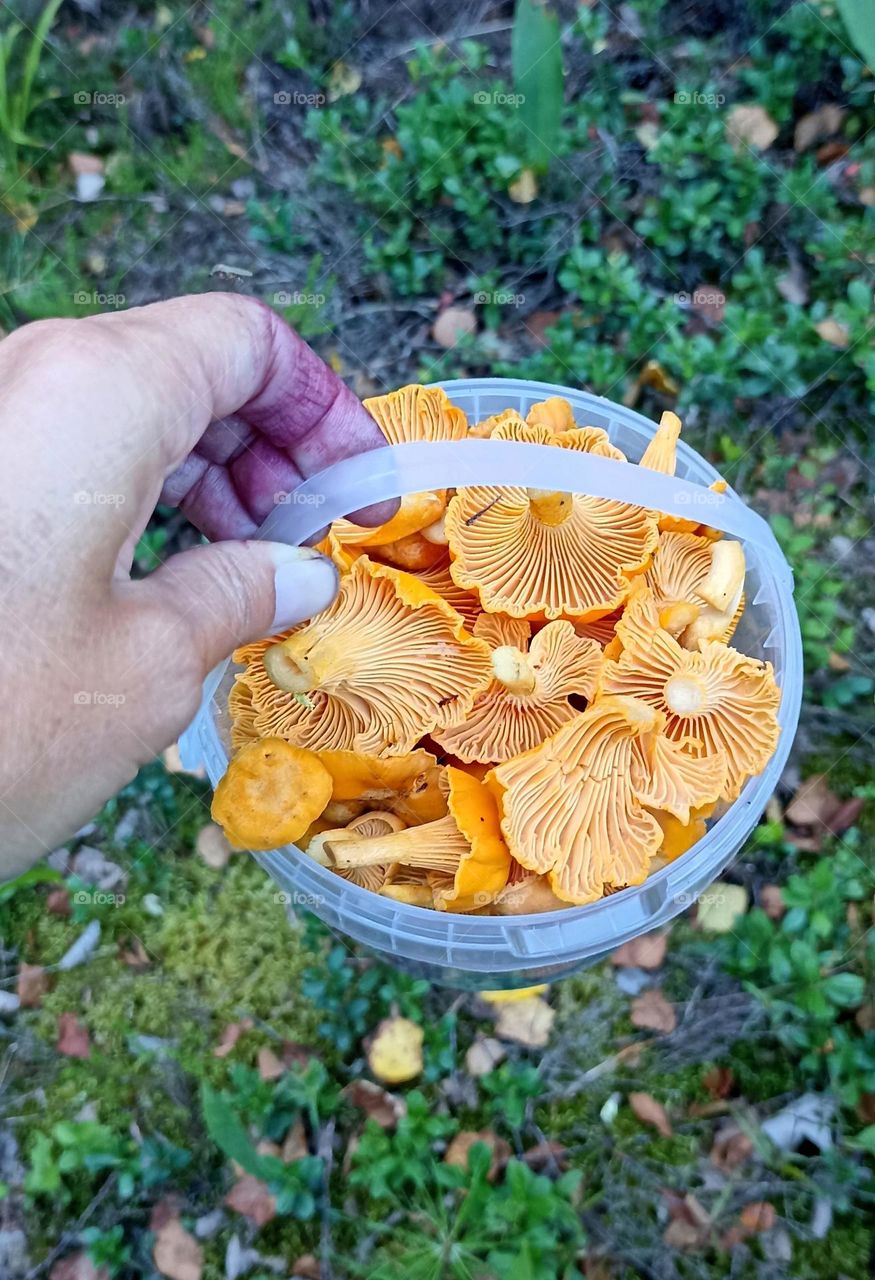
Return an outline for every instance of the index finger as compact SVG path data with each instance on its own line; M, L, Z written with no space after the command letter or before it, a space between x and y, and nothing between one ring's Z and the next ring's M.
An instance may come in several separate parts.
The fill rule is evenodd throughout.
M268 514L278 492L290 492L302 479L343 458L387 444L378 427L349 388L286 323L258 300L227 294L211 294L179 298L126 312L93 318L107 332L122 337L127 372L148 384L147 409L137 429L158 444L165 500L177 505L210 537L248 537ZM358 515L366 523L378 523L392 515L392 503Z

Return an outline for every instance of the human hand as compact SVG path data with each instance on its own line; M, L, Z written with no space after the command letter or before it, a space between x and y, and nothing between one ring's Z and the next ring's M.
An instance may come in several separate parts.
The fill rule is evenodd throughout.
M306 548L245 541L218 542L175 555L144 581L129 578L134 550L158 499L177 505L211 539L247 539L273 507L274 497L335 460L385 443L377 427L352 393L275 314L254 299L212 293L84 319L43 321L22 328L0 344L0 441L4 487L0 532L0 878L16 874L79 827L146 762L175 740L197 711L202 679L235 645L296 623L327 607L337 591L336 571L329 561ZM392 513L377 509L358 518L376 522Z

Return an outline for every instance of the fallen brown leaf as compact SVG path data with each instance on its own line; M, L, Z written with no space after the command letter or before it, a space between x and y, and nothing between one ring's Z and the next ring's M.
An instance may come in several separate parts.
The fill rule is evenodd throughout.
M875 1124L875 1093L863 1093L857 1105L857 1114L864 1125Z
M822 339L831 345L841 349L848 348L850 341L848 327L842 322L838 321L832 317L827 317L814 325L815 330Z
M86 1252L81 1251L62 1258L53 1265L49 1274L51 1280L109 1280L109 1273L105 1267L96 1267Z
M839 808L832 814L827 824L832 834L841 835L856 824L860 816L865 802L862 797L852 797L840 804Z
M91 1048L90 1036L87 1029L79 1020L76 1014L72 1012L64 1012L58 1015L58 1038L56 1046L58 1052L67 1056L82 1059L89 1059Z
M555 1017L555 1011L538 995L523 1000L499 1006L495 1029L496 1035L500 1038L536 1048L545 1046L548 1042L550 1033Z
M240 1214L250 1219L258 1226L262 1226L271 1221L276 1215L276 1201L266 1184L253 1176L248 1174L241 1177L224 1199L224 1204Z
M42 966L22 963L18 971L16 988L21 1008L38 1008L50 986L49 976Z
M200 1280L203 1268L203 1251L197 1240L182 1225L178 1218L172 1218L157 1232L153 1248L153 1259L157 1271L168 1280Z
M716 1132L710 1155L710 1162L724 1173L732 1171L744 1163L753 1153L753 1141L735 1125L731 1124Z
M801 152L806 150L839 131L844 118L845 112L837 104L825 104L816 110L803 116L797 121L794 131L794 149Z
M311 1254L302 1255L293 1263L291 1274L292 1280L321 1280L322 1274L321 1264L315 1256Z
M137 937L133 937L127 947L119 952L119 959L130 968L137 969L144 969L150 966L151 960L141 940Z
M628 1095L628 1102L634 1113L642 1122L654 1128L664 1137L672 1137L673 1131L667 1113L663 1105L649 1094L642 1092L633 1092Z
M677 1219L670 1222L663 1234L663 1241L667 1246L684 1251L692 1252L703 1248L708 1238L708 1228L697 1227L682 1219Z
M727 138L734 150L741 151L746 145L757 150L765 150L775 141L779 132L779 127L763 107L754 104L734 106L727 116L726 121Z
M724 1099L731 1095L734 1084L734 1074L730 1068L722 1066L715 1066L707 1071L703 1077L702 1083L710 1095L715 1098Z
M68 889L62 885L48 892L46 899L46 908L49 913L65 918L71 916L70 894Z
M769 1202L753 1202L744 1207L740 1215L740 1223L749 1233L759 1233L771 1230L777 1224L777 1213L773 1204Z
M302 1121L298 1120L290 1127L278 1152L280 1159L286 1163L292 1163L309 1155L309 1145L306 1132Z
M499 1040L492 1037L482 1037L478 1036L470 1046L466 1054L465 1062L468 1073L475 1078L489 1073L497 1067L506 1056L506 1050Z
M786 912L786 906L784 902L780 886L775 884L767 884L762 886L759 892L759 905L771 920L780 920Z
M83 174L102 174L104 170L104 162L100 157L92 154L80 152L71 152L68 156L68 165L71 172L75 177Z
M224 868L230 860L233 851L221 828L216 823L208 823L199 832L196 839L196 851L206 865L216 870Z
M714 285L701 283L693 291L690 301L691 310L700 317L707 325L715 326L723 322L726 298L721 289Z
M437 316L432 329L432 337L437 344L445 349L450 349L456 346L462 337L476 332L478 322L472 309L458 307L448 307Z
M387 1091L377 1084L369 1080L359 1079L348 1084L342 1091L343 1095L356 1107L365 1113L366 1117L375 1121L381 1128L389 1130L394 1129L399 1119L405 1114L407 1109L404 1099Z
M265 1081L273 1081L282 1077L286 1073L286 1068L275 1052L270 1047L264 1046L257 1051L257 1069L261 1079Z
M825 775L815 774L803 781L800 785L785 812L786 821L796 827L826 826L832 816L839 808L842 802L829 788Z
M689 1193L683 1196L673 1192L664 1193L671 1221L663 1236L663 1241L671 1247L687 1251L694 1251L703 1247L709 1239L711 1228L711 1217L695 1196Z
M179 1219L181 1211L181 1198L177 1195L172 1193L162 1197L154 1203L150 1211L149 1222L149 1230L156 1235L167 1223L174 1219Z
M677 1017L674 1007L658 989L650 989L635 998L632 1002L630 1018L633 1025L640 1028L650 1029L667 1034L673 1032L677 1025Z
M508 1143L489 1129L478 1131L460 1131L452 1140L448 1146L444 1156L444 1163L468 1169L470 1150L478 1142L486 1145L492 1154L488 1176L490 1181L494 1181L498 1173L512 1153Z
M562 311L537 311L530 314L524 321L524 326L531 336L535 345L540 347L548 345L546 330L556 324L562 316Z
M224 1058L233 1050L244 1031L251 1030L255 1024L251 1018L246 1018L239 1022L228 1024L224 1029L219 1044L213 1049L213 1055L218 1058Z
M545 1140L536 1144L524 1152L521 1158L534 1172L552 1174L564 1172L568 1166L568 1162L566 1148L559 1142L552 1140Z
M643 935L625 944L611 954L611 963L617 967L636 967L648 970L658 969L665 959L668 937L666 933L655 932Z

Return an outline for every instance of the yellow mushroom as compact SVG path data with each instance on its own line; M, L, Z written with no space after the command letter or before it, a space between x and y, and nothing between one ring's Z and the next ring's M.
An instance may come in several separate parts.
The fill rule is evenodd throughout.
M456 583L468 591L476 590L486 612L502 612L514 617L572 618L588 621L613 612L630 592L629 577L644 569L658 541L656 514L635 506L563 492L510 487L475 486L459 489L447 508L446 529L453 560L450 570ZM600 429L588 427L552 434L548 428L507 423L497 428L492 438L536 443L623 458Z
M472 633L487 642L492 652L493 681L477 699L463 722L434 735L436 743L464 762L501 762L537 745L580 711L570 700L573 696L589 701L594 693L603 655L596 641L579 637L569 622L559 621L549 623L533 636L530 623L498 614L481 614Z
M275 734L315 750L330 749L352 750L375 755L407 754L422 736L462 721L493 675L488 645L465 632L462 618L443 600L413 577L360 556L341 579L339 595L331 606L272 647L242 677L252 688L255 730L261 734Z
M746 777L761 772L776 747L779 731L776 712L781 699L771 665L749 657L720 642L703 641L698 651L689 651L662 628L651 593L644 587L634 596L617 628L624 649L617 661L605 660L600 687L606 694L630 696L643 701L666 718L665 735L698 756L722 758L726 764L727 782L722 797L735 800ZM656 803L655 808L669 807Z
M395 863L431 872L442 872L453 879L435 889L435 905L440 909L463 911L485 905L505 886L511 859L499 828L499 815L493 798L486 786L468 774L451 767L446 770L449 814L437 821L376 837L325 843L324 850L335 867L347 869Z
M503 816L501 827L513 857L527 869L549 877L552 890L566 902L585 903L599 899L607 887L642 883L662 839L662 829L647 807L685 809L717 798L726 768L721 761L702 761L686 754L685 748L662 737L665 717L639 699L628 697L602 697L539 747L497 767L491 776L493 789L498 792Z
M299 839L322 813L331 796L331 777L314 753L291 745L279 737L271 737L246 745L231 759L226 772L216 787L211 810L213 819L221 826L230 843L239 849L270 850Z

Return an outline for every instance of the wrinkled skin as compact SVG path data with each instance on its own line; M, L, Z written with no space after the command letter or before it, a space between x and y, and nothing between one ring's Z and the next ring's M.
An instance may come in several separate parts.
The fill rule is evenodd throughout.
M378 428L350 391L274 313L254 300L214 293L86 319L46 321L25 326L0 343L0 438L4 484L0 528L0 879L16 874L77 829L147 761L175 740L197 710L201 680L236 645L294 623L327 606L337 590L335 569L316 553L247 541L270 509L274 496L336 460L383 443ZM129 578L133 551L159 496L180 508L210 539L230 539L177 554L142 582ZM393 513L385 506L358 515L376 524Z

